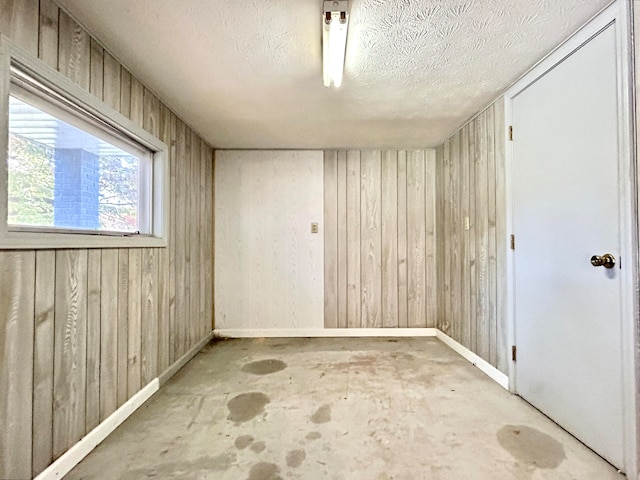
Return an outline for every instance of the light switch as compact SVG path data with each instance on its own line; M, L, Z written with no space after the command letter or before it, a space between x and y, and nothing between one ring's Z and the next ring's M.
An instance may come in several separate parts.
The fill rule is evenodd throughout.
M318 223L314 223L316 222L312 223L311 224L311 233L316 234L318 233Z

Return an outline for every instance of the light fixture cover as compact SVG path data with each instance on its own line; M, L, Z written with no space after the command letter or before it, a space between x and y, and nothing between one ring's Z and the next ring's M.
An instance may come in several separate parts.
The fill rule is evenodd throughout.
M335 87L339 87L342 82L346 49L347 32L349 16L348 7L348 0L325 0L323 12L323 79L325 87L329 87L333 83Z

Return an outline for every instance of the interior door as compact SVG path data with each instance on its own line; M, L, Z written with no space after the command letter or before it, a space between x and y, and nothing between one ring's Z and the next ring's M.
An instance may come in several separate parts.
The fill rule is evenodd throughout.
M512 173L513 225L516 243L514 254L516 363L515 363L516 392L617 467L623 468L623 434L621 336L621 257L618 158L618 109L615 26L610 25L516 96L512 104L514 137ZM592 265L591 257L612 254L617 262L613 268Z

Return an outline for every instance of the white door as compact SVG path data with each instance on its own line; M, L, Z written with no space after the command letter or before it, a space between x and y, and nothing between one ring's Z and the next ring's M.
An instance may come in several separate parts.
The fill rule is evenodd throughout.
M279 330L322 329L324 322L323 257L324 253L323 214L323 151L217 151L215 165L215 308L216 328L224 334L257 334L261 330ZM312 232L311 223L318 224L318 232Z
M621 252L618 162L618 115L615 25L610 25L515 97L512 104L513 138L512 190L515 243L514 260L516 362L515 373L517 393L617 467L623 468L623 432L621 336ZM615 268L593 267L590 258L607 253L616 257Z

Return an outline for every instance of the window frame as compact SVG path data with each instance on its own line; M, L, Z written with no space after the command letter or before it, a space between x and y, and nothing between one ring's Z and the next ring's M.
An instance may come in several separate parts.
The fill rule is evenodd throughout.
M170 193L169 174L169 150L166 144L55 70L13 44L5 37L0 34L0 249L108 248L168 247ZM8 150L9 128L9 99L12 88L12 66L33 79L69 104L81 120L85 120L90 127L96 128L95 123L101 124L108 133L122 136L121 141L137 144L150 152L152 169L148 207L150 234L138 234L102 231L89 232L85 230L59 229L44 227L8 226ZM43 102L47 100L37 95Z

